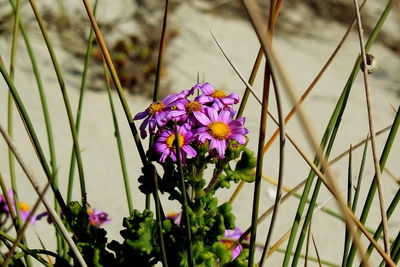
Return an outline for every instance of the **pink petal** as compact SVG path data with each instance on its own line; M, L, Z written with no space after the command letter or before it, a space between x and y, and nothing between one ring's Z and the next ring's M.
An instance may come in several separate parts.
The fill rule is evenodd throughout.
M215 109L211 108L207 108L206 111L211 122L219 121L218 120L218 113Z
M220 121L224 122L228 124L232 119L232 115L233 115L230 111L226 110L222 110L219 115L218 120L219 121Z
M214 90L213 86L209 83L208 82L204 84L201 88L202 92L205 94L209 95L213 93L214 91Z
M212 122L205 114L200 112L198 112L194 113L194 114L196 118L201 124L206 126L207 125L208 125Z

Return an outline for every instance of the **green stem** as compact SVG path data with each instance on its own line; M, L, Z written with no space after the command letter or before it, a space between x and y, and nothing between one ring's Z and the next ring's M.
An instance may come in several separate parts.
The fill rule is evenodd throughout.
M321 143L322 147L327 141L337 121L339 125L344 112L347 102L348 97L351 90L352 85L360 69L361 58L358 57L355 63L352 71L344 88L329 122ZM308 196L312 181L315 175L313 171L310 171L309 177L304 189L303 193L303 197L300 202L296 214L291 233L289 239L283 264L284 267L288 266L290 257L297 232L299 226L299 222L301 217L304 210L305 203ZM391 0L386 8L383 12L377 24L373 30L365 46L367 53L376 39L385 20L390 10L392 5ZM355 255L355 246L353 252Z
M191 229L190 218L188 210L188 204L187 195L184 177L182 165L181 153L180 152L181 150L180 145L178 141L175 142L176 149L176 153L178 165L178 171L180 178L182 198L183 217L185 221L185 225L187 238L188 245L187 243L187 249L188 263L189 267L193 267L194 265L193 259L192 244L192 236ZM179 140L179 135L176 122L175 123L174 127L175 133L175 140Z
M103 65L106 83L106 86L110 105L111 109L114 126L115 132L115 136L117 143L119 155L124 183L128 206L129 211L129 215L133 212L133 207L130 187L128 174L127 171L125 157L121 138L119 128L118 122L112 98L110 86L109 81L109 76L105 63Z
M65 84L57 58L55 54L43 20L39 11L36 5L36 0L29 0L33 11L40 28L47 47L53 64L60 87L62 94L67 114L73 141L75 153L76 155L81 189L82 205L86 207L87 201L87 197L86 190L85 181L82 162L79 143L77 133L70 103Z
M400 124L400 106L399 106L391 129L379 161L381 172L385 166L390 152ZM360 218L361 223L365 224L369 212L377 189L377 183L375 177L374 177L367 195ZM347 264L346 266L352 266L355 257L356 251L355 245L353 241L349 254ZM388 209L389 211L392 206L392 202ZM398 199L396 195L395 200ZM400 196L399 197L400 200Z
M94 29L90 28L89 37L87 41L87 47L85 56L84 61L84 65L81 82L79 94L78 105L76 117L76 123L75 127L78 135L79 134L80 126L82 111L84 96L86 85L88 69L91 56L93 39L93 30ZM74 146L72 149L70 159L70 163L68 183L67 200L68 204L72 199L74 176L76 161L76 156L74 152ZM96 14L97 7L98 3L98 0L96 0L94 6L94 14Z
M12 94L20 115L24 124L31 141L44 171L48 180L52 182L53 178L52 174L48 165L41 146L29 116L21 99L18 92L13 83L5 67L0 56L0 71L2 75L8 86L8 87ZM62 210L67 217L69 214L64 201L60 192L56 184L51 183L52 189L55 196Z
M163 231L162 223L161 206L161 205L158 192L158 176L155 168L153 166L153 177L156 187L156 189L154 193L155 202L156 214L157 225L158 233L160 241L160 245L162 257L162 261L163 267L168 267L166 252L165 247Z

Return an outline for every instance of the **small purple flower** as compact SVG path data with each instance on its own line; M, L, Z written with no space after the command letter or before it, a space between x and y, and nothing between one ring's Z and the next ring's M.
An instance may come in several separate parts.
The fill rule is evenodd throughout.
M173 161L177 162L176 151L176 138L175 131L170 129L160 129L159 136L154 144L154 148L155 152L161 154L159 162L164 162L169 155ZM187 155L194 157L198 154L189 144L194 140L194 136L188 124L185 124L181 126L177 126L178 132L178 143L181 150L180 151L182 162L184 164Z
M204 127L199 128L197 132L198 140L203 144L206 140L210 140L209 151L214 154L214 149L216 150L218 159L223 159L225 156L225 152L230 140L235 140L242 145L246 143L245 135L249 132L244 126L245 118L243 117L233 120L233 113L228 110L223 110L218 113L215 109L211 108L206 108L206 114L203 113L199 114L197 118Z
M225 234L221 241L228 249L232 249L232 261L239 255L243 248L244 247L240 244L237 244L236 242L240 237L243 233L243 232L240 228L236 227L235 228L234 230L225 230Z
M111 220L111 219L107 213L103 211L94 209L89 209L87 210L89 217L89 223L94 226L99 227L103 224L105 223L109 223Z
M239 98L237 94L235 93L231 93L230 95L226 95L224 91L220 89L214 89L212 85L208 83L206 83L202 85L201 84L195 85L204 93L195 99L202 104L206 104L211 103L212 107L218 111L222 109L229 108L230 108L231 105L236 104L239 102Z
M157 126L161 127L165 125L167 121L166 120L167 116L170 111L171 106L172 107L182 99L186 97L188 93L188 89L182 92L177 94L171 94L164 98L163 100L152 103L146 110L135 115L134 120L145 119L140 126L140 133L143 140L147 135L146 131L146 127L149 126L149 130L150 134L154 134Z
M20 214L21 219L25 221L28 217L31 212L29 205L25 202L18 202L18 206ZM0 212L5 213L9 216L10 212L4 195L0 195ZM14 211L15 213L15 203L13 195L13 190L11 189L9 190L8 191L8 195L10 199ZM30 221L31 224L35 224L37 220L37 216L33 216Z
M181 220L181 213L173 212L171 212L167 214L166 217L168 219L172 220L175 224L179 225Z
M202 104L195 100L193 101L185 100L180 101L175 107L175 109L170 111L169 114L169 119L179 122L186 123L193 127L197 125L197 116L199 116L199 113L204 113L205 111L206 106L202 105Z

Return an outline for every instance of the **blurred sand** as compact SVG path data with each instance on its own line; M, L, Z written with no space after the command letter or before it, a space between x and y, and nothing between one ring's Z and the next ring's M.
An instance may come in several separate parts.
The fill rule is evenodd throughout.
M175 92L195 85L197 73L215 86L243 95L244 86L222 55L211 37L210 30L215 34L232 59L247 78L259 48L257 37L248 22L218 17L199 11L189 4L182 4L170 18L170 25L180 30L180 36L167 47L167 55L170 59L169 77L173 82ZM106 92L86 91L80 135L89 204L94 208L106 210L114 220L105 226L111 239L120 240L121 220L128 212L116 144L113 131L111 114ZM346 30L342 25L332 22L327 22L309 29L301 29L297 35L278 32L274 45L299 95L305 90L324 64ZM332 111L352 68L359 51L358 37L355 30L304 105L316 134L321 137ZM39 62L50 108L56 144L60 186L65 195L71 147L71 138L61 94L49 57L39 34L35 32L31 36ZM379 69L370 78L373 97L374 115L377 130L384 128L392 122L395 112L392 107L397 108L400 103L399 71L400 63L399 56L378 44L371 51L379 62ZM364 138L368 132L368 128L363 81L360 74L354 85L332 154L332 158ZM48 147L39 97L29 61L21 37L17 61L16 84L37 131L43 147ZM312 230L322 259L340 263L342 253L344 230L344 224L321 211L313 216ZM134 198L134 206L141 211L144 207L144 198L137 188L137 178L140 172L140 161L117 96L114 94ZM69 70L82 68L82 63L59 48L56 52L63 67L70 99L75 110L79 94L80 76ZM306 177L309 168L289 142L286 143L285 186L292 187ZM16 112L15 113L15 140L20 151L40 182L44 186L45 178ZM253 185L247 185L233 205L238 227L245 228L250 224ZM298 201L292 198L281 206L272 244L291 227ZM256 153L260 113L259 105L251 96L245 114L250 141L249 145ZM33 248L39 246L35 232L39 235L48 250L54 247L53 229L44 222L39 222L29 229L30 243ZM275 178L278 172L278 142L275 143L264 159L264 173ZM19 168L17 169L21 199L33 205L36 196ZM298 120L294 119L287 128L309 155L313 155ZM399 176L400 172L399 155L399 138L397 138L386 166ZM343 159L333 166L338 181L343 187L344 195L347 176L347 160ZM384 172L383 181L387 207L399 187ZM127 96L133 114L144 110L151 101L138 96ZM6 110L7 88L2 79L0 86L0 123L6 126ZM362 203L373 175L371 149L368 158L360 203ZM268 195L273 188L269 183L263 183L260 213L272 205L273 201ZM5 143L0 141L0 172L8 178L8 163ZM389 223L391 237L395 237L400 227L400 216L396 210ZM0 38L0 54L8 65L10 39ZM379 221L379 209L376 200L367 224L374 229ZM356 182L362 150L356 150L353 156L353 175ZM259 226L258 240L263 243L270 223L264 222ZM280 266L283 255L276 252L271 258L269 266ZM165 201L164 211L179 211L178 204ZM219 194L221 202L229 199L234 187L229 190L225 190ZM262 93L262 83L260 74L254 86L260 98ZM323 202L331 196L323 187L318 202ZM378 138L379 154L384 144L386 134ZM272 123L268 123L268 137L277 128ZM109 13L110 9L100 5L100 15ZM291 108L290 101L284 98L285 113ZM111 10L118 11L125 5L115 3ZM270 108L276 114L275 101L271 96ZM124 26L119 33L128 32L135 28ZM379 255L373 254L373 267L379 260ZM78 179L74 196L79 199ZM336 209L334 200L329 200L328 206ZM147 139L143 144L147 148Z

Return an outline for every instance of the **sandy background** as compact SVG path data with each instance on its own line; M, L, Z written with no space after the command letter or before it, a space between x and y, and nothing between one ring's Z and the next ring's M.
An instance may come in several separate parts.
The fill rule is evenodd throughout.
M190 3L180 5L170 17L170 26L179 30L179 36L167 46L167 56L170 62L168 74L175 92L195 85L197 73L215 86L242 95L244 86L222 55L211 37L210 30L214 33L243 74L248 77L259 47L256 36L248 22L242 19L228 18L207 13ZM89 204L94 208L107 210L113 221L105 226L111 239L120 240L121 219L128 214L117 148L113 132L111 113L106 92L88 90L85 96L80 135ZM275 47L299 95L306 89L335 48L346 29L342 24L332 21L317 21L312 25L301 27L296 34L278 31L275 41ZM359 52L357 34L354 30L343 48L304 105L317 135L321 136ZM41 71L50 108L56 145L61 191L66 193L66 188L71 146L71 138L61 94L48 54L36 26L33 22L29 27ZM374 115L377 131L390 124L400 103L400 61L399 56L379 43L371 51L379 62L379 69L370 78L373 95ZM366 136L368 128L363 82L360 74L353 87L332 155L334 157ZM39 97L29 61L21 37L17 61L16 85L28 110L43 147L48 147ZM322 258L335 262L341 261L344 227L342 223L321 212L317 212L313 218L312 230ZM134 198L134 206L141 211L144 207L144 198L137 188L137 178L140 171L140 161L116 94L114 94ZM83 67L81 62L62 49L53 33L59 59L63 69L70 99L75 110L77 105L80 75L75 72ZM288 141L286 148L285 185L291 187L306 177L309 169ZM15 140L26 161L32 169L39 181L44 184L45 178L18 116L15 112ZM250 224L253 184L246 186L233 205L238 227L245 228ZM250 138L249 147L256 151L260 112L259 104L251 96L244 114ZM293 198L281 206L273 243L291 226L298 201ZM99 4L99 17L105 22L133 10L132 4L108 1L109 5ZM39 235L49 249L54 247L53 230L43 221L28 229L31 247L39 246L35 232ZM264 173L275 178L278 172L278 142L264 158ZM21 199L32 204L37 197L19 168L17 169ZM301 125L294 119L287 128L311 157L311 151L301 129ZM151 102L144 97L128 95L129 104L133 114L144 110ZM7 86L0 80L0 124L6 125ZM398 138L386 166L396 174L400 174L399 158L400 154ZM263 183L260 212L272 205L273 185ZM390 202L399 187L387 175L383 174L386 205ZM369 152L360 203L362 203L373 175L372 156ZM343 160L332 166L344 190L347 177L347 160ZM4 34L0 39L0 53L8 66L11 35ZM7 151L4 142L0 140L0 171L4 177L8 177ZM397 209L389 223L391 237L395 237L400 228L400 215ZM138 31L138 26L129 21L120 25L115 36ZM379 210L376 201L367 224L374 229L379 222ZM263 243L270 224L266 221L259 226L258 240ZM356 180L362 151L357 150L353 156L354 178ZM306 20L309 14L286 11L296 21ZM275 252L270 261L271 266L280 266L283 255ZM177 203L164 202L164 211L180 211ZM219 193L221 203L229 198L234 187ZM330 198L330 194L323 187L319 197L319 203ZM262 95L262 83L259 77L254 86L258 95ZM386 134L378 138L379 154L384 144ZM83 13L83 7L74 2L77 12ZM330 200L326 206L336 209L334 200ZM275 129L275 125L269 124L268 137ZM289 101L285 98L285 114L290 108ZM79 199L78 179L74 196ZM271 97L271 110L276 113L274 101ZM379 257L374 253L373 262L379 262ZM26 5L23 11L29 14L31 9ZM106 36L111 43L114 36ZM374 12L380 14L378 7ZM147 148L147 139L143 144ZM392 23L391 28L398 26Z

